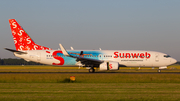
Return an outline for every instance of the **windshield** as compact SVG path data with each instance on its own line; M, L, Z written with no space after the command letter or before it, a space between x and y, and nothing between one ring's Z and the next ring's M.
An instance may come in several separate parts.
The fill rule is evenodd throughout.
M164 57L166 57L167 58L172 56L169 55L164 55Z

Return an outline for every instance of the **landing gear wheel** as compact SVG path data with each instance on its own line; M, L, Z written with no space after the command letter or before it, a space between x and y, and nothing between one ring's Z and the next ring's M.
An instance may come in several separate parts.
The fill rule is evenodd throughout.
M89 73L94 73L95 71L94 67L93 69L92 67L90 70L89 68Z
M159 73L162 71L159 69L158 72Z

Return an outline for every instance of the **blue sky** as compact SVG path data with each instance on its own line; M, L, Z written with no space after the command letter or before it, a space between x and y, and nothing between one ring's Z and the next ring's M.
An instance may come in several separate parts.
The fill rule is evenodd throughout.
M37 44L49 47L49 48L58 49L59 47L59 43L62 43L65 48L69 50L71 45L76 49L97 49L101 48L105 50L148 50L157 51L169 54L176 59L180 61L180 45L179 47L180 39L180 12L179 14L180 6L180 0L1 0L0 5L0 58L16 58L13 54L3 49L6 47L15 49L8 21L8 19L16 19L18 22L26 31Z

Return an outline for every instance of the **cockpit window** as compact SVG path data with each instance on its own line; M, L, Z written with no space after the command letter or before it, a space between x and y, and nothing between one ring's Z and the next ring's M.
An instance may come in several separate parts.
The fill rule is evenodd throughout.
M172 56L169 55L164 55L164 57L166 57L167 58Z

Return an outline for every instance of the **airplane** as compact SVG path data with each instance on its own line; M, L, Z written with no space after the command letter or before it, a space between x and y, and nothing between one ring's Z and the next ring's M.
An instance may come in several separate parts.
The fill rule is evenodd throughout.
M162 69L166 69L168 65L169 65L173 64L177 62L177 60L164 53L154 51L134 50L82 50L74 50L72 47L71 50L66 50L61 43L59 45L61 49L62 50L56 50L36 44L26 32L18 23L15 19L9 19L9 22L16 49L14 49L4 48L7 50L13 52L16 57L22 58L27 61L31 61L43 64L59 66L78 66L87 67L89 68L89 72L95 72L96 67L100 70L119 70L120 67L159 67L158 72L161 72Z

